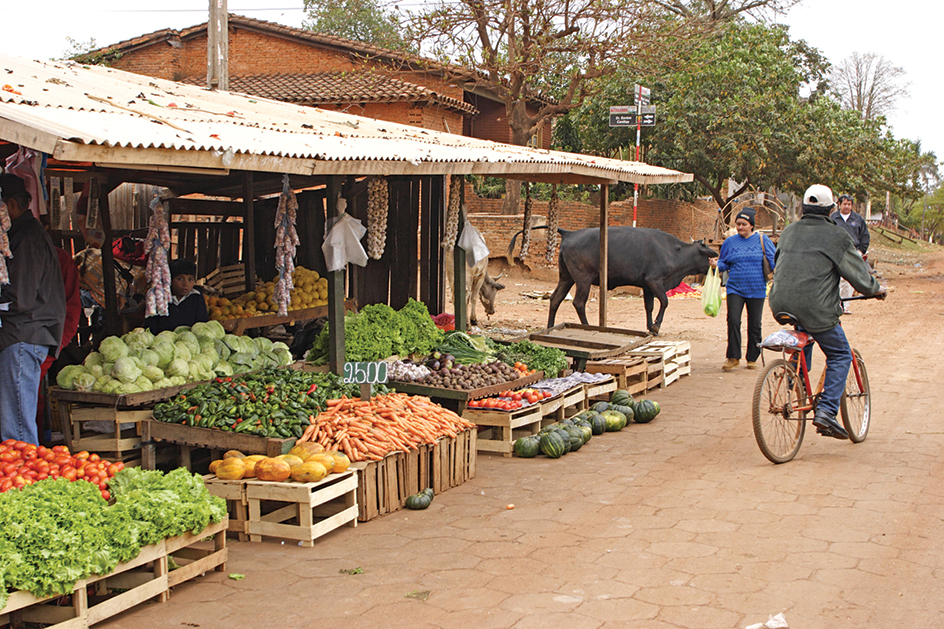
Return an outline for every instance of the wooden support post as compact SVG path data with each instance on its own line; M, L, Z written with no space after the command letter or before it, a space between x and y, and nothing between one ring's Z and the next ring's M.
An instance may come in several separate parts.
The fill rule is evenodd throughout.
M102 277L104 285L105 307L104 324L104 335L120 335L124 332L120 316L118 312L119 308L115 285L115 264L113 250L113 234L111 223L110 208L108 204L108 194L110 187L103 184L100 179L98 184L93 181L92 185L100 185L98 202L99 206L99 214L105 237L101 250L102 262Z
M608 263L608 219L609 203L608 199L609 187L607 184L601 184L600 189L601 194L600 205L600 238L599 293L599 327L606 327L607 323Z
M467 290L466 285L466 251L457 245L454 248L453 262L454 266L454 284L453 288L454 296L455 330L468 331L468 318L466 294ZM460 207L458 219L458 234L462 231L466 219L464 205L464 181L460 178Z
M243 182L243 201L245 208L245 213L243 235L243 260L245 268L246 291L255 291L255 279L256 275L254 209L253 172L245 172Z
M329 338L328 363L330 371L338 375L342 375L345 358L344 323L345 270L328 272L328 323L330 334ZM341 178L337 176L329 176L328 181L326 201L327 205L327 218L330 220L338 215L337 203L341 195Z

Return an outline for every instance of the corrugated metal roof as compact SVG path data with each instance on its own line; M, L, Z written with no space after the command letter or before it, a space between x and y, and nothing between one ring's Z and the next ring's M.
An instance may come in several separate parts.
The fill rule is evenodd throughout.
M691 181L691 175L640 163L514 146L234 93L215 91L101 67L55 62L38 62L0 54L0 81L20 94L0 89L0 139L36 148L64 161L84 161L127 166L166 166L319 175L463 174L474 173L538 180L615 180L653 184Z

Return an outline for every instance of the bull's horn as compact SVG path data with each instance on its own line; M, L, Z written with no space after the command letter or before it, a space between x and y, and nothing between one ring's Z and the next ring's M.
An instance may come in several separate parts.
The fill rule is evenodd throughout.
M503 271L497 276L492 279L496 281L498 280L502 277L504 276L505 272Z

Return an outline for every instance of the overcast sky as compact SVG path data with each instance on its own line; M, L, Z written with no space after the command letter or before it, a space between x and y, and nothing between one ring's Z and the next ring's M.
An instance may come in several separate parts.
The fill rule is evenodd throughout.
M934 0L805 0L782 20L790 26L793 38L804 39L822 51L832 63L838 63L853 52L880 54L905 70L910 84L910 98L901 102L889 118L895 136L921 140L923 150L934 150L939 160L944 158L944 123L936 114L944 95L939 42L940 26L944 17L944 4ZM44 60L62 55L69 48L66 37L85 42L93 37L99 45L106 45L164 28L182 28L204 22L207 17L207 0L164 0L156 5L159 9L148 9L146 3L123 0L34 0L28 1L0 0L4 6L0 14L0 52ZM229 0L230 12L293 26L301 26L304 17L301 0ZM416 0L405 0L413 9L420 3Z

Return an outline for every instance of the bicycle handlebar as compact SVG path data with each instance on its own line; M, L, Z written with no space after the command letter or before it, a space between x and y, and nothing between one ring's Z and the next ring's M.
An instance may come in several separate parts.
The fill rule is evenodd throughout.
M867 296L863 295L859 295L846 298L841 298L840 301L843 302L856 300L879 299L884 300L888 295L886 290L881 293Z

